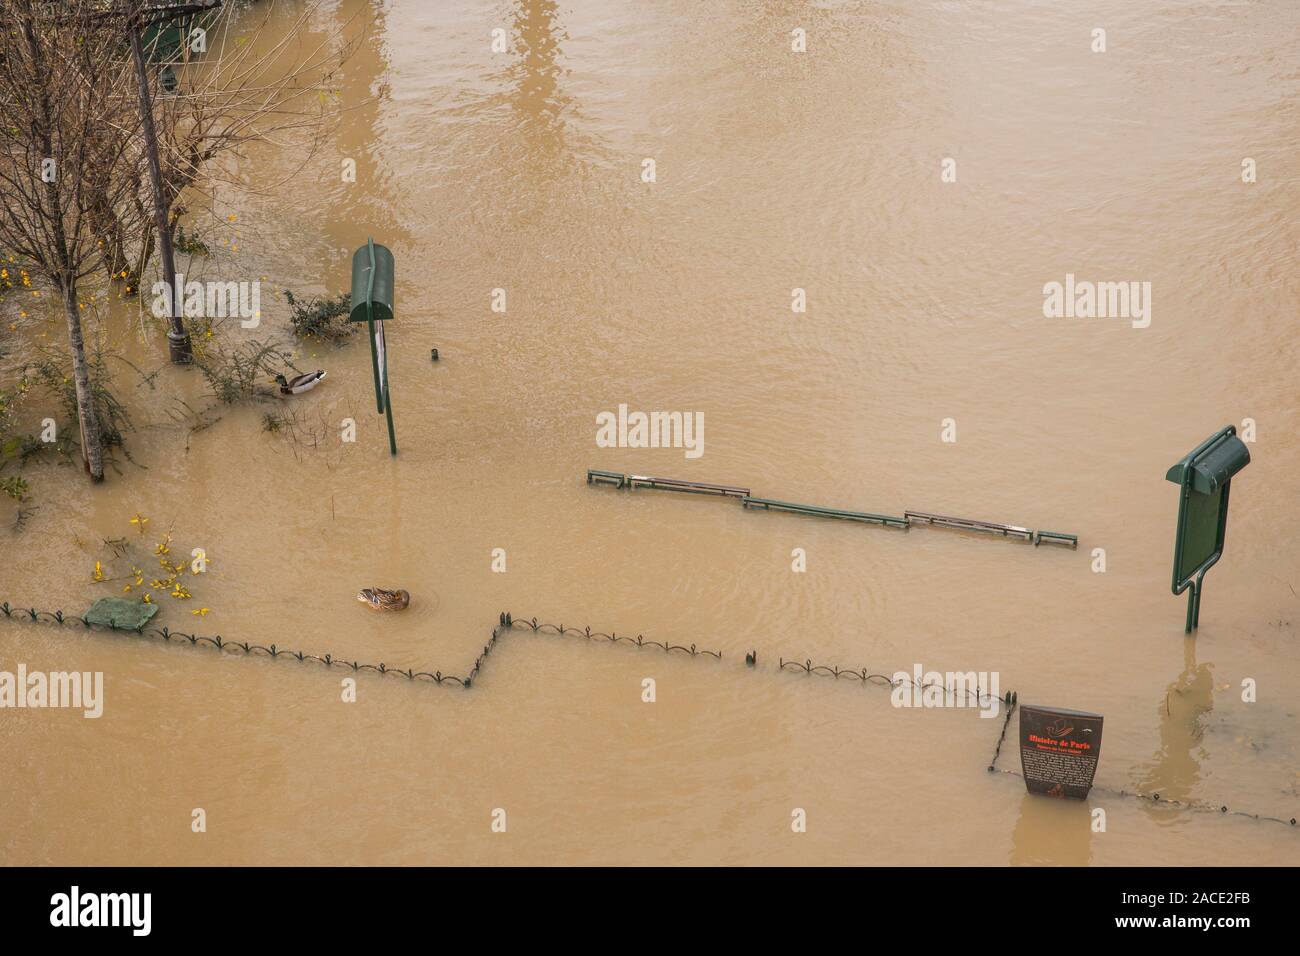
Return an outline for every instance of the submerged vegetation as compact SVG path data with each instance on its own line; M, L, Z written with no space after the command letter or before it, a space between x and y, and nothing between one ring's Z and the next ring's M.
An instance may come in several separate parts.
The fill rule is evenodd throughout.
M105 449L119 449L129 458L125 445L125 433L133 429L129 411L108 386L111 379L106 367L107 352L97 346L87 358L90 394L99 428L101 445ZM62 409L64 421L60 424L57 434L63 436L75 433L78 417L78 398L72 374L66 359L53 349L43 349L38 352L39 359L29 367L28 374L32 382L48 389L57 397ZM62 436L54 444L61 451L67 451L70 446Z
M150 518L137 513L129 521L137 534L104 540L104 545L113 555L95 561L90 580L97 584L120 585L120 594L138 597L144 604L156 604L160 598L169 597L175 600L188 601L194 597L187 582L207 571L210 560L203 548L192 548L188 555L174 553L174 531L170 528L152 544L151 553L146 533ZM195 607L190 612L196 616L206 616L210 609L206 607ZM146 567L154 564L156 558L157 572L146 572Z
M29 486L25 479L12 475L0 479L0 491L12 499L20 503L27 500L27 493Z
M26 501L30 489L27 481L19 475L5 474L7 468L15 463L19 467L40 448L35 436L17 430L17 409L30 388L30 383L24 375L15 389L0 389L0 494L19 503ZM0 358L4 357L4 349L0 345Z
M24 477L4 473L11 468L21 469L33 458L44 453L55 453L70 462L81 443L76 439L79 423L78 396L69 359L58 348L37 347L34 359L25 365L16 388L0 391L0 492L19 503L27 500L32 486ZM105 453L104 460L111 465L114 461L111 449L117 449L128 461L131 457L125 446L125 433L133 429L129 411L108 386L111 379L105 367L108 354L97 346L87 357L91 398L99 426L101 447ZM51 417L43 420L37 435L24 430L18 425L19 409L34 394L49 394L58 405L61 413L59 421Z
M182 223L177 228L174 244L175 251L192 256L211 256L211 251L207 245L193 229L188 235Z
M295 334L301 337L337 344L347 340L356 331L356 325L348 321L352 299L347 292L331 297L317 296L299 299L290 290L284 289L284 297L290 308L290 318Z
M244 344L229 346L217 339L212 339L207 347L196 355L195 362L219 403L229 405L252 399L269 397L275 394L274 375L300 371L292 362L290 353L277 341L252 340Z
M9 497L18 501L24 500L28 487L27 482L16 476L4 474L6 467L15 461L21 463L28 456L27 445L34 440L33 436L15 432L16 406L26 388L26 383L22 383L18 392L0 390L0 489Z

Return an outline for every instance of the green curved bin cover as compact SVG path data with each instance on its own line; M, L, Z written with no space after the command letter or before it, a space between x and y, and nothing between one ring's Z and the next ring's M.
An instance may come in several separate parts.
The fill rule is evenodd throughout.
M151 603L120 598L101 598L92 605L83 616L88 623L125 630L136 630L149 621L157 612L158 606Z

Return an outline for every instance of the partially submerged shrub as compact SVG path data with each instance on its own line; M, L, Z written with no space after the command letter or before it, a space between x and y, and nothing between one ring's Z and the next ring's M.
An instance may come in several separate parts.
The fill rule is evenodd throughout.
M302 405L286 404L277 412L265 414L263 418L263 430L287 442L298 460L302 460L300 451L309 447L314 450L326 445L333 430L331 423L319 411L316 420L312 420Z
M33 436L21 434L13 430L17 416L17 405L29 387L25 379L14 392L0 390L0 472L12 460L26 457L24 450L27 443L32 440Z
M251 340L244 345L228 348L218 342L211 343L195 361L219 402L226 404L234 404L245 400L259 398L274 394L272 386L275 375L299 371L290 360L290 356L278 342Z
M344 341L355 332L356 326L348 321L351 305L350 294L344 293L331 297L298 298L290 290L284 289L284 296L290 308L290 318L295 334L300 336L338 344Z
M211 560L203 548L186 549L179 546L173 547L173 532L170 528L157 539L145 535L150 518L137 513L128 522L137 530L136 536L104 539L104 544L114 555L95 562L91 575L92 582L106 585L124 595L138 596L145 604L156 604L165 595L182 602L193 598L188 584L206 571ZM210 608L194 607L190 612L196 616L205 617ZM152 570L156 560L157 570Z
M194 230L187 234L183 225L179 225L174 240L174 249L178 252L192 256L199 255L208 257L211 253L209 248Z
M0 479L0 491L15 501L22 502L26 500L29 487L28 482L19 476L11 475Z
M88 373L92 403L98 422L103 449L120 448L125 452L125 432L133 429L129 412L109 387L110 376L106 366L106 352L96 347L87 357ZM75 383L70 367L71 363L52 349L42 350L39 361L30 366L28 372L32 381L49 389L58 397L64 413L65 425L61 430L62 434L79 434L79 417Z
M20 468L26 465L28 459L43 449L44 445L35 435L16 431L19 404L31 388L31 379L24 374L15 389L10 392L0 389L0 473L14 463ZM0 493L20 503L27 501L27 493L32 489L25 478L15 475L0 475ZM15 527L20 529L25 512L20 509Z

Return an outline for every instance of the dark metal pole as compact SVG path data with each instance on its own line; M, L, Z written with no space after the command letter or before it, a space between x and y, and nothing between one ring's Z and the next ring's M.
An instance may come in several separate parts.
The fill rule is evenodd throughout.
M163 188L156 132L153 120L152 107L146 70L140 37L140 21L134 19L128 28L140 92L140 110L150 175L154 196L155 225L159 235L161 261L164 279L168 287L171 306L170 328L167 333L171 362L178 364L191 364L193 360L192 345L183 323L181 297L177 288L173 245L169 223L169 206Z

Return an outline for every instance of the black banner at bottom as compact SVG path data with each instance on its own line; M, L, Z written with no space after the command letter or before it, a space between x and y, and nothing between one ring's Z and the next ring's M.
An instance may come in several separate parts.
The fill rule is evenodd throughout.
M124 869L0 869L0 920L7 943L33 938L56 943L61 936L80 945L153 941L218 943L275 940L333 945L407 932L446 944L461 936L489 940L502 930L531 926L544 936L574 932L586 937L608 927L611 941L644 931L658 937L678 929L695 941L716 935L733 945L748 932L768 943L772 928L895 934L952 935L954 945L1042 933L1076 943L1110 935L1180 939L1191 932L1226 941L1254 929L1288 930L1295 915L1283 902L1293 872L1280 869L989 869L931 868L660 870L632 869L306 869L194 868Z

